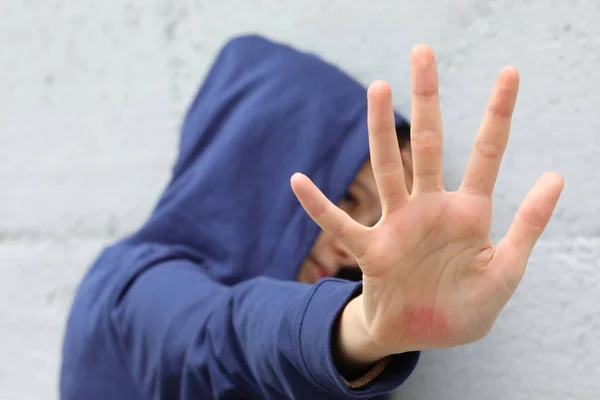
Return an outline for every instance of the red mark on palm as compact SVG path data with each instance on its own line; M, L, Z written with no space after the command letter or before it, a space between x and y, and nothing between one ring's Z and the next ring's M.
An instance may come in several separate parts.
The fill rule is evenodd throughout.
M403 311L398 321L398 326L401 331L410 342L419 342L424 340L428 342L445 342L449 339L450 331L448 321L443 313L430 306L407 306Z

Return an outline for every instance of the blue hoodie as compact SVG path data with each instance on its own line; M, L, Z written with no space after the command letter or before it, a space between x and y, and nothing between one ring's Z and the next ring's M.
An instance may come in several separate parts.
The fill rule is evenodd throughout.
M404 382L417 363L418 352L395 355L383 374L361 390L346 387L332 359L332 332L337 316L347 302L360 291L360 283L334 278L324 279L313 285L295 282L301 265L320 230L302 209L290 188L289 179L298 170L308 175L334 203L339 201L368 155L366 123L366 90L354 80L317 57L256 36L233 38L220 52L190 108L182 128L179 152L170 180L147 222L136 232L103 250L84 278L74 298L64 340L60 390L62 400L215 399L301 399L368 398L389 392Z

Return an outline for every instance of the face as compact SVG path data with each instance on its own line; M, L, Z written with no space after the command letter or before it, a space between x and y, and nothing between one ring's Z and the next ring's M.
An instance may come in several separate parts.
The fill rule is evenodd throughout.
M340 243L322 230L316 240L314 245L300 270L298 281L312 284L322 278L334 276L343 268L358 268L356 261L351 253ZM373 226L379 221L382 212L375 180L370 162L368 160L360 170L338 206L356 221L366 226ZM412 159L409 146L402 146L401 151L405 175L405 181L410 192L412 188Z

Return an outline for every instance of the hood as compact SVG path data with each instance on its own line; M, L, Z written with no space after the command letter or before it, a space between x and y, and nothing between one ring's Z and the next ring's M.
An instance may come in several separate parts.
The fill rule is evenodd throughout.
M320 229L304 211L291 190L289 181L293 173L302 172L311 178L330 200L337 204L368 156L367 113L366 89L343 72L314 55L302 52L258 36L242 36L229 41L219 53L187 113L181 132L179 153L171 179L149 220L135 236L139 240L150 241L183 246L200 259L207 273L214 279L227 284L233 284L260 275L289 280L294 280ZM406 123L398 114L397 123Z

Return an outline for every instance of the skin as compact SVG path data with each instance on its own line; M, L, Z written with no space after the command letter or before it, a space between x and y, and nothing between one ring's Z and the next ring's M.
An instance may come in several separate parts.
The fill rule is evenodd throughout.
M331 234L325 231L321 231L316 240L306 260L301 267L298 277L298 281L311 284L316 282L320 279L327 277L335 276L341 268L358 268L357 262L353 255L340 241L335 239ZM366 226L373 226L381 217L381 205L379 201L379 196L375 179L370 161L367 161L361 168L338 207L345 212L354 220ZM400 147L404 168L404 176L408 192L412 187L412 164L410 147L407 143Z
M356 221L326 198L307 176L296 174L291 178L291 186L304 209L321 228L339 242L352 254L363 274L363 291L343 308L339 321L338 333L333 341L336 364L342 373L365 367L386 356L410 351L459 346L476 341L486 336L523 277L531 251L550 220L564 185L562 177L554 172L542 175L522 202L506 235L494 246L490 238L492 194L508 138L519 85L519 75L514 67L505 67L499 74L488 103L459 189L451 193L444 189L442 173L443 134L438 92L438 77L434 53L428 46L418 45L412 50L410 59L412 96L411 139L413 178L412 191L407 190L404 168L395 136L391 89L386 82L376 81L368 89L368 109L370 158L382 211L380 220L373 227Z

